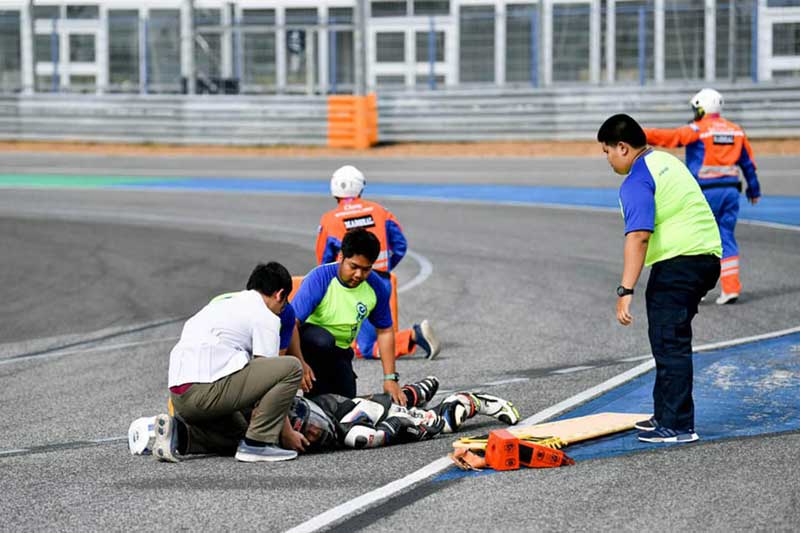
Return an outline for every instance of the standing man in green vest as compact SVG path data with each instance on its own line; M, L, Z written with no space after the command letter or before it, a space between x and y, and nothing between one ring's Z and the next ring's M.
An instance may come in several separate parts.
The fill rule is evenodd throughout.
M633 319L630 307L634 289L644 265L652 268L645 292L649 339L656 366L656 378L653 392L654 413L651 419L637 423L639 441L662 443L686 443L698 440L694 423L692 345L691 323L702 297L717 284L720 273L721 239L713 214L697 182L684 164L669 153L653 150L647 145L644 131L634 119L623 113L608 118L598 131L597 137L612 169L618 174L627 176L620 187L619 197L625 224L624 264L616 308L617 320L626 327Z

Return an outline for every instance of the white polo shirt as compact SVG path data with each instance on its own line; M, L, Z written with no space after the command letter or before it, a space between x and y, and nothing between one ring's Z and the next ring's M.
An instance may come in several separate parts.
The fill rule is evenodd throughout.
M240 370L250 361L254 354L268 357L279 356L280 318L269 310L258 292L251 290L226 294L213 300L185 323L180 339L170 354L168 382L169 387L190 383L211 383Z

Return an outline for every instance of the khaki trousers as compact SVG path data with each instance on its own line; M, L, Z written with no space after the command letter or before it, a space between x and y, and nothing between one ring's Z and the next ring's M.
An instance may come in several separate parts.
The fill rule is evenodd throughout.
M186 423L189 435L187 453L211 453L233 456L242 437L277 445L283 423L298 389L302 376L302 366L297 358L289 356L276 357L256 357L242 369L213 383L195 383L182 395L170 394L176 414ZM248 424L245 414L252 410Z

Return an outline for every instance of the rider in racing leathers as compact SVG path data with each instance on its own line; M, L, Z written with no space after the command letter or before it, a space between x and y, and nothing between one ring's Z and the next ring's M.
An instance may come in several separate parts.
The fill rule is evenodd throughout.
M433 408L424 408L437 392L439 385L438 379L431 376L419 382L407 385L402 388L407 400L407 406L403 407L393 402L389 394L377 394L372 396L351 399L335 394L323 394L308 398L296 397L288 416L293 429L302 433L310 443L310 450L346 448L370 448L429 439L440 433L451 433L457 430L464 421L478 414L491 416L509 425L516 424L520 419L520 414L512 403L498 397L482 393L459 392L449 395Z

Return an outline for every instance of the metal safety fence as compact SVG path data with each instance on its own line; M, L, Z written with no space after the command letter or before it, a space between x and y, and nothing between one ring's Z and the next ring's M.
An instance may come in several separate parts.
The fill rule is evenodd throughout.
M379 104L380 139L384 142L436 142L530 140L593 140L600 124L613 113L629 113L647 127L675 127L687 123L692 117L689 100L694 90L680 86L640 89L633 87L522 89L509 89L395 93L382 93ZM725 100L725 116L743 126L750 137L767 138L790 138L800 136L800 85L787 85L724 84L719 86Z
M35 95L0 95L0 140L19 140L194 144L251 145L326 145L328 140L328 99L323 96L274 95L267 97L221 96L212 99L202 96L138 95L105 95L86 98L80 95L58 94Z
M0 95L0 139L31 140L74 140L100 142L114 142L255 145L297 144L302 145L329 145L332 128L329 98L347 98L303 95L238 96L103 95L86 98L80 95ZM499 88L493 89L384 92L379 95L378 137L381 142L458 141L561 139L592 140L603 120L615 112L628 112L647 126L672 127L686 123L691 116L688 100L692 91L682 86L640 89L626 87L522 89ZM774 85L736 84L719 86L725 98L725 116L743 125L751 137L767 138L800 136L800 85Z

